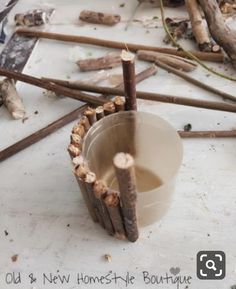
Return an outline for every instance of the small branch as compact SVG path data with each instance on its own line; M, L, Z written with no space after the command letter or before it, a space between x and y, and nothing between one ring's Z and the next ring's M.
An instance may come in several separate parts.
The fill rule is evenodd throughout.
M80 107L55 121L40 130L21 140L12 145L7 148L0 151L0 162L10 157L24 149L37 142L66 125L75 120L78 118L78 114L82 111L83 111L84 107Z
M206 84L206 83L193 78L185 73L173 68L168 65L167 65L160 61L155 61L155 64L163 69L176 75L195 85L204 89L215 94L220 96L224 99L228 99L234 101L236 101L236 96L231 95L225 92L219 90L214 87L211 86Z
M112 221L113 226L115 231L115 235L117 239L123 240L126 239L126 236L122 218L121 214L120 199L117 192L112 191L108 191L110 192L104 197L104 202L106 206Z
M138 239L139 235L137 221L137 217L136 206L137 198L136 183L135 176L134 161L132 156L128 154L122 153L118 153L113 160L114 168L115 166L116 175L119 187L120 194L122 205L121 209L123 214L125 227L127 238L129 241L134 242Z
M99 180L97 180L94 184L93 188L94 194L101 207L101 213L103 217L104 223L104 225L107 231L110 235L114 235L114 228L113 223L111 217L103 200L108 190L107 186L106 185L103 181Z
M26 29L18 29L17 32L18 34L30 37L44 38L49 39L67 42L80 43L99 46L112 48L119 49L125 49L128 47L129 51L135 52L139 50L146 50L153 51L170 54L179 56L186 57L186 53L177 49L171 48L163 48L154 46L150 46L138 44L125 43L107 40L87 37L83 36L69 35L53 33L34 30ZM197 57L202 60L207 61L219 62L223 62L224 58L223 54L219 53L209 53L197 51L191 51L191 54Z
M135 65L134 60L135 62L135 56L129 52L123 50L121 56L123 70L124 86L125 93L126 105L125 103L126 110L137 110L136 94L136 90L135 71Z
M138 59L146 61L152 61L150 62L160 61L176 69L182 70L186 72L190 72L196 69L197 65L191 61L180 57L176 56L169 55L156 52L152 52L143 50L141 50L137 52Z
M91 126L97 121L96 117L96 113L95 109L94 109L90 107L88 107L84 112L84 116L86 116L88 118L90 126Z
M107 13L97 12L92 11L88 10L83 10L80 14L79 19L86 22L91 23L98 24L102 24L110 26L112 26L120 22L121 18L120 15Z
M195 38L201 51L209 52L212 51L212 44L210 40L206 26L205 26L197 0L187 0L185 1L187 10L189 14L193 32Z
M105 69L110 69L117 66L121 65L121 61L120 54L118 54L110 53L102 57L96 58L92 58L80 60L76 62L79 67L81 71L91 71Z
M95 109L96 115L97 120L99 120L105 116L104 111L104 110L103 106L99 106Z
M221 102L217 102L183 97L168 95L140 91L136 91L136 95L138 99L150 100L155 101L166 103L171 103L173 104L189 106L202 108L223 111L232 112L236 112L236 105L234 104L227 103ZM90 85L81 84L80 87L81 90L86 91L104 94L105 95L114 95L125 96L124 90L120 89L102 86Z
M114 103L111 101L107 102L107 103L103 105L104 113L106 116L111 114L115 113L116 110L115 107Z
M123 97L117 96L114 100L114 102L115 108L117 112L122 111L126 110L125 109L125 99Z
M179 135L183 138L231 138L236 137L236 130L230 130L228 131L178 131Z

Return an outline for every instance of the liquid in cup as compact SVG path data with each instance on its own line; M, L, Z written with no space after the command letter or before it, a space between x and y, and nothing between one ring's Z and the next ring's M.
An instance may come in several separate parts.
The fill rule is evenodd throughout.
M140 226L145 226L153 223L159 220L167 211L170 205L175 186L175 179L181 164L183 152L181 139L176 131L171 125L161 118L153 114L142 112L126 111L113 114L102 119L90 128L85 138L83 146L83 153L89 164L90 169L97 175L97 178L105 180L110 187L117 190L118 188L113 165L113 158L117 152L127 152L133 155L135 162L137 189L138 193L137 207L138 221Z

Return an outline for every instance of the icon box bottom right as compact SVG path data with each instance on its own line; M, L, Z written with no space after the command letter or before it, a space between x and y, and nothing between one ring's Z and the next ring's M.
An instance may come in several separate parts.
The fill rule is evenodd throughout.
M226 257L224 252L222 251L199 251L197 255L197 277L202 280L221 280L225 278L226 270Z

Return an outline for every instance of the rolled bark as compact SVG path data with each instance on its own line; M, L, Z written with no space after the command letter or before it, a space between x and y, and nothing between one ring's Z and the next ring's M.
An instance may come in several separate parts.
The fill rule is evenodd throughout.
M184 58L176 56L164 54L162 53L147 51L143 50L139 50L137 53L138 59L146 61L152 61L150 62L160 61L176 69L182 70L186 72L190 72L196 69L197 65L193 62Z
M105 104L103 106L105 116L115 113L116 109L115 108L115 104L111 101L110 101Z
M227 26L221 13L220 9L216 0L210 0L206 1L204 0L199 0L199 2L205 15L206 20L208 24L208 27L210 31L211 35L218 45L222 47L225 51L231 60L235 68L236 66L236 33Z
M124 87L126 103L126 110L137 110L136 91L135 71L135 56L131 53L124 50L123 50L121 55L123 71Z
M121 65L121 59L119 54L115 53L110 53L102 57L96 58L92 58L80 60L76 62L79 67L81 71L91 71L105 69L110 69L117 66Z
M120 201L118 193L113 191L109 191L109 193L105 196L104 201L108 210L110 217L111 218L115 233L115 237L118 239L122 240L126 239L126 236L123 222L121 214Z
M86 186L84 180L85 175L83 172L83 166L81 169L82 162L80 165L75 168L74 173L77 181L80 188L81 193L86 205L90 215L93 221L97 223L98 221L98 217L96 211L93 206L91 201L87 192Z
M4 79L1 85L1 91L3 102L11 115L14 119L23 119L25 115L25 108L21 99L15 87L14 81L8 78Z
M69 154L72 159L80 155L81 153L81 151L79 147L71 143L68 147L67 151L68 149Z
M207 28L204 23L204 21L201 14L200 8L198 4L197 0L187 0L185 1L187 9L187 10L189 14L193 33L200 50L205 52L209 52L212 51L212 44L210 40Z
M79 122L84 128L86 133L90 128L90 126L89 119L87 117L87 115L86 117L85 115L81 117Z
M94 184L93 188L94 194L97 199L97 201L99 204L101 208L101 214L103 218L105 228L110 235L114 235L114 229L111 218L107 209L104 202L104 197L106 196L108 189L107 185L101 180L97 180Z
M89 122L90 126L91 126L97 121L96 117L96 113L95 109L94 109L90 107L89 107L85 110L84 115L88 118Z
M83 10L80 14L79 19L86 22L91 23L98 24L102 24L110 26L112 26L120 22L121 18L120 15L108 13L96 12L88 10Z
M116 98L115 96L114 103L116 111L117 112L126 110L125 109L125 99L123 97L119 96L117 96Z
M114 156L113 162L119 187L121 202L121 208L124 219L125 228L128 241L134 242L138 239L139 235L138 228L136 207L137 197L136 182L135 177L134 160L132 156L128 154L124 153L119 153Z
M95 109L96 113L96 117L98 121L99 120L105 116L104 111L104 110L103 106L99 106Z

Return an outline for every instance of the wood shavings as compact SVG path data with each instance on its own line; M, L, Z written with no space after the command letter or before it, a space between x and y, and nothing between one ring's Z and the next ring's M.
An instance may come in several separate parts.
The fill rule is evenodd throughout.
M109 264L112 260L112 256L109 254L105 254L104 257L105 261L109 262Z

